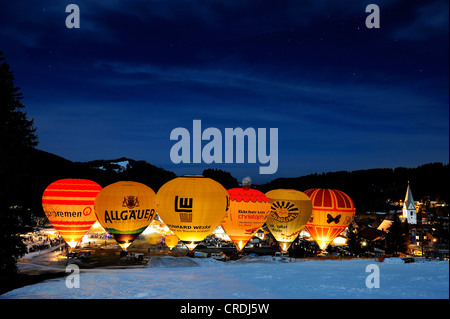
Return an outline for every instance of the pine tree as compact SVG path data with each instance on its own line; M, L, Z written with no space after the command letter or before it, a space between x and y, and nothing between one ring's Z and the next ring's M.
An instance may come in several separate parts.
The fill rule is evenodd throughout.
M347 245L349 246L349 250L355 254L358 255L362 253L363 252L361 239L359 233L353 226L353 224L348 225L347 240Z
M393 218L393 222L387 230L386 241L386 253L396 256L400 253L406 253L407 249L407 230L408 228L406 222L402 223L398 216L395 214Z
M25 247L19 235L23 228L24 214L28 213L26 209L22 204L24 194L20 193L24 183L24 165L29 149L33 148L37 145L38 141L36 134L36 130L33 126L33 120L29 120L21 102L23 96L19 91L20 89L14 85L14 78L11 72L8 64L3 56L3 52L0 50L0 273L13 273L17 271L16 260L25 253Z

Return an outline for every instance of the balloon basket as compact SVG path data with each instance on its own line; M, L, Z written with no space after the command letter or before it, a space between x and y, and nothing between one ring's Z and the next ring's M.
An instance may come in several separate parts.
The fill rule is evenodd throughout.
M182 241L184 245L188 248L189 251L193 251L200 242L201 241L189 241L191 242L186 241Z
M288 251L292 243L293 242L280 242L279 245L279 249L281 253L288 253Z

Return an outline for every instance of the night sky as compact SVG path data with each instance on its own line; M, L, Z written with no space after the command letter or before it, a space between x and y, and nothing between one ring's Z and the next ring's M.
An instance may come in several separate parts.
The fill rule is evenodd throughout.
M123 156L146 161L179 174L200 173L206 168L219 168L229 171L239 180L249 175L257 182L265 182L280 177L292 177L321 172L403 166L412 167L431 162L449 162L449 33L449 1L374 0L368 1L171 0L91 1L40 0L36 1L2 1L0 5L0 47L15 77L15 84L21 88L28 117L34 118L40 142L38 148L75 161L118 158ZM224 133L225 128L278 128L278 171L272 175L259 175L260 164L172 164L169 151L175 142L169 139L172 129L183 127L191 132L194 119L202 120L202 128L215 127ZM365 8L368 3L376 3L381 9L381 29L367 29ZM80 7L80 28L67 29L65 7L72 2Z

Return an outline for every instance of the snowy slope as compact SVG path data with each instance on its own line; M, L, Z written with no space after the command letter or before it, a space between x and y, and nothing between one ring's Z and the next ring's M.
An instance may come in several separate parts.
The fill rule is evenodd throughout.
M80 288L67 289L64 277L17 289L0 296L2 298L171 298L194 299L198 298L213 299L229 298L234 299L255 298L259 299L324 298L449 298L449 262L420 262L405 264L400 259L388 259L382 263L377 263L371 260L314 260L291 263L274 262L267 258L251 259L225 263L209 259L197 259L166 257L161 257L150 261L149 266L145 268L119 269L96 269L92 271L82 271L80 275ZM365 283L368 274L365 267L370 264L376 264L380 271L380 288L367 288Z

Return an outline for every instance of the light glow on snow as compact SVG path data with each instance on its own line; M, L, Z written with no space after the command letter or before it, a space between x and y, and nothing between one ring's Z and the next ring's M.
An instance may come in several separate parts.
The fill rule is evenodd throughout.
M406 264L399 258L389 258L380 263L367 259L341 260L314 260L291 262L282 262L269 256L247 257L237 261L220 262L210 258L166 257L152 257L146 268L80 270L80 289L67 289L64 278L55 279L20 288L1 295L0 298L133 298L196 299L200 298L213 299L221 299L225 298L236 299L256 298L265 299L288 299L355 298L360 299L393 298L397 299L408 298L428 298L449 299L449 261L418 262ZM365 284L368 274L365 267L370 264L375 264L379 267L380 277L380 288L369 289Z

